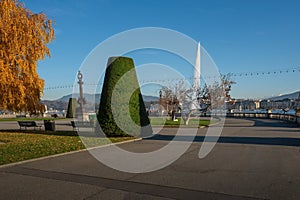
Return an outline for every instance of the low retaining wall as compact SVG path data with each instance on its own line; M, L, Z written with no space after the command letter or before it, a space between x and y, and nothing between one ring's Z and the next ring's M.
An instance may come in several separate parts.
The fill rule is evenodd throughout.
M0 118L14 118L17 116L14 114L2 114L1 116L0 114Z
M300 125L300 116L297 116L289 114L284 114L266 113L227 113L226 117L231 117L248 118L258 118L273 119L277 119L284 120L296 123L299 125Z

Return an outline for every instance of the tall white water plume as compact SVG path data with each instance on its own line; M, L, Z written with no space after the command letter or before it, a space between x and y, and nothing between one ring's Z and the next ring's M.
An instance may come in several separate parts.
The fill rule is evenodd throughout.
M200 41L198 44L196 58L194 68L193 86L193 88L194 92L192 96L192 100L190 106L190 110L193 110L200 109L200 106L198 101L198 97L200 89L200 71L201 67L200 60L201 59L200 56L201 56L200 51Z
M200 56L200 43L199 41L198 45L196 57L194 69L194 79L193 86L196 90L200 88L200 71L201 67L200 60L201 59Z

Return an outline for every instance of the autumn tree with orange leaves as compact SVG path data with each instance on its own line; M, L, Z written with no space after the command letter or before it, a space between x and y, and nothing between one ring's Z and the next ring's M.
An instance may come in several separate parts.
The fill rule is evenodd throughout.
M54 38L54 31L52 27L52 21L48 19L44 13L35 14L25 8L23 4L16 0L0 0L0 109L4 110L5 109L12 111L27 111L32 114L43 111L43 105L41 105L40 100L43 94L44 84L44 80L40 78L37 72L37 61L51 55L49 49L46 45Z

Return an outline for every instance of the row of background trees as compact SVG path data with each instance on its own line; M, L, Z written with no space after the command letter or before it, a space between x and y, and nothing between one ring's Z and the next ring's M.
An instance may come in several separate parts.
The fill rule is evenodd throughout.
M206 112L207 110L220 109L225 109L226 103L230 102L231 98L230 93L232 85L237 83L232 80L230 73L225 75L220 75L220 81L216 81L210 85L204 84L203 88L187 87L184 81L180 81L174 85L166 87L166 86L162 87L162 98L166 100L171 104L175 105L176 104L180 104L181 115L184 122L184 124L188 124L190 118L193 113L197 111L201 111Z

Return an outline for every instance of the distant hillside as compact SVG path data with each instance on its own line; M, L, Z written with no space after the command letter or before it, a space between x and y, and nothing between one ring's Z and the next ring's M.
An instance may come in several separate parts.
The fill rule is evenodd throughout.
M53 108L51 109L58 110L67 110L68 102L59 101L53 100L42 100L41 102L46 105L48 109Z
M95 100L97 103L100 99L100 95L102 94L84 94L84 96L87 102L94 102ZM72 94L71 94L64 96L54 101L68 102L69 100L69 98L77 98L78 100L79 94L74 94L72 97ZM145 102L158 101L158 97L146 95L143 95L143 99Z
M70 94L68 95L66 95L56 100L42 100L42 103L46 105L48 108L49 109L51 108L55 110L67 110L67 109L69 98L77 98L78 100L79 94L73 94L75 95ZM88 94L84 94L85 100L86 98L87 103L91 103L85 106L89 107L89 109L94 110L95 107L97 107L97 105L94 105L90 102L96 102L96 104L98 104L100 100L100 94L94 94L96 95ZM153 96L143 95L143 99L145 103L146 104L150 104L150 102L154 102L158 101L158 97Z
M144 102L154 102L158 101L159 98L154 96L143 95L143 98Z
M87 102L92 102L96 101L96 102L100 100L100 94L84 94L84 98L85 98ZM74 98L78 99L79 95L80 94L68 94L70 95L66 95L54 101L58 101L67 102L69 101L69 98Z
M280 101L286 99L294 99L294 100L298 99L299 93L300 91L292 93L279 96L275 97L273 97L265 99L265 100Z

